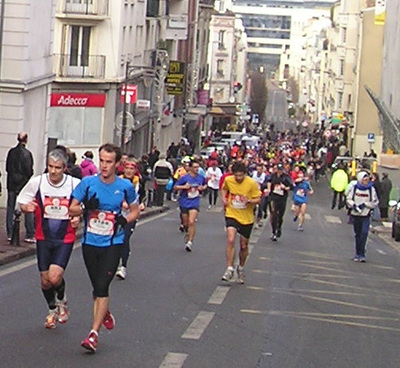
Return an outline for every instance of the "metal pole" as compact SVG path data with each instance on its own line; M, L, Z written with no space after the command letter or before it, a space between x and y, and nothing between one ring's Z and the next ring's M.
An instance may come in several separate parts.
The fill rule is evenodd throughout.
M121 149L124 150L125 141L125 137L127 120L127 94L128 78L129 66L129 62L126 63L124 87L125 91L123 102L123 114L122 118L121 137Z

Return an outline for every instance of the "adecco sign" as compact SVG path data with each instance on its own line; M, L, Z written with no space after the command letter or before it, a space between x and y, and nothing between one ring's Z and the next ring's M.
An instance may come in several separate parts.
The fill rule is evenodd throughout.
M51 93L51 106L54 107L104 107L106 99L106 94L90 94L68 93Z

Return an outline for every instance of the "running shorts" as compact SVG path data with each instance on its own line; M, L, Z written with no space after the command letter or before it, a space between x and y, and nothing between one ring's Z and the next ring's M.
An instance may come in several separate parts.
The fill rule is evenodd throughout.
M51 264L54 264L59 266L65 270L70 258L72 251L73 247L73 243L67 244L59 242L53 242L45 240L37 240L36 249L38 268L40 272L48 271Z
M225 218L225 223L227 228L230 227L231 227L235 228L240 235L247 239L251 238L250 237L253 225L253 223L251 224L244 225L239 223L238 221L232 218L226 217Z

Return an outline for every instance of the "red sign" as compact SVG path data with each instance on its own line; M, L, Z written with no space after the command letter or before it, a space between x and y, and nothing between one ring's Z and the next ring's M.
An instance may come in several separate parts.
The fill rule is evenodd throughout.
M121 94L121 103L124 103L133 104L137 102L137 85L127 85L126 88L127 92L125 92L125 85L122 85Z
M104 107L106 99L106 94L92 94L70 93L51 93L51 102L50 106L55 107Z

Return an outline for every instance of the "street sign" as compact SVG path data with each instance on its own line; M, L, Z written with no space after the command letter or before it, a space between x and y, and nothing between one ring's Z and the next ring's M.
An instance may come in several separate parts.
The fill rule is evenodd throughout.
M150 100L137 100L136 105L136 109L141 110L150 110Z
M368 133L367 135L367 139L368 143L374 143L375 141L375 133Z
M165 79L165 85L167 94L172 95L183 95L183 87L185 75L185 63L178 61L170 61L169 66L168 73Z
M127 93L125 90L125 84L123 84L121 90L121 103L133 104L137 102L137 85L127 85L126 87Z

